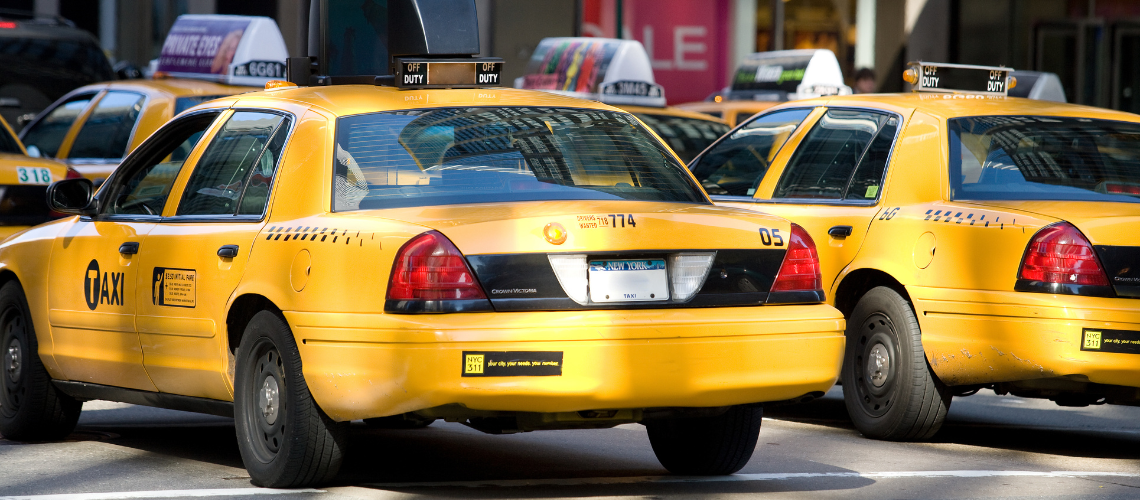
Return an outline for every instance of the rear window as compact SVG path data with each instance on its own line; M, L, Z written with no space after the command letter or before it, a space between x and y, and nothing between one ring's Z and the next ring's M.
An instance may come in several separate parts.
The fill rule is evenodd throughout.
M558 200L636 200L697 203L708 203L703 193L669 151L628 114L601 110L529 107L492 108L476 107L384 112L338 118L334 171L334 207L335 211L490 202Z
M684 117L653 114L635 114L661 137L685 163L689 162L721 136L729 131L731 127L716 121Z
M1054 200L1140 202L1140 124L1079 118L1021 116L982 116L949 120L950 142L950 174L953 200Z

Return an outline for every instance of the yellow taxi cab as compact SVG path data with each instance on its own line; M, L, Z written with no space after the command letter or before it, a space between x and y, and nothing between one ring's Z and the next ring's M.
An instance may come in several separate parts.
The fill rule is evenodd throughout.
M905 75L917 92L907 94L831 97L783 104L742 124L690 164L691 171L711 190L718 205L760 210L798 221L817 242L827 298L848 318L843 388L848 411L857 428L868 437L897 440L929 439L940 428L952 398L990 388L1000 394L1050 399L1063 406L1140 403L1140 244L1135 228L1140 221L1140 116L1098 108L1007 97L1009 69L914 62Z
M468 1L389 1L423 19L402 20L390 39L394 76L361 77L390 60L386 53L330 76L321 57L288 59L292 85L203 103L173 119L136 148L93 196L89 179L57 181L47 193L53 209L76 215L32 229L0 245L0 338L6 353L0 388L0 433L13 441L61 438L75 425L84 400L101 399L234 416L240 453L255 485L297 486L331 479L344 457L348 421L392 418L421 425L441 418L491 433L645 424L654 451L668 470L682 474L729 474L744 466L756 446L764 404L816 398L836 382L843 357L843 317L824 301L814 243L800 227L776 216L713 205L677 157L632 116L604 104L541 92L497 88L502 61L458 56L479 52L473 7L466 31L431 24L438 9L462 12ZM426 37L416 29L473 34L447 45L444 57L410 44ZM327 2L325 15L313 16L319 30L345 19L341 3Z
M66 94L42 112L20 132L20 138L32 153L65 161L82 175L97 182L106 179L127 154L173 117L198 104L217 98L261 89L270 78L283 78L286 53L284 41L275 22L270 18L224 15L182 15L175 21L164 44L152 79L119 80L82 86Z
M30 157L6 121L0 116L0 241L32 226L64 216L65 214L50 212L45 196L48 186L55 181L79 177L78 173L59 162L47 159Z
M731 128L724 120L709 115L667 106L663 88L656 83L650 60L642 44L638 41L587 37L556 37L543 39L534 51L525 75L516 79L515 88L544 90L570 96L600 101L632 113L663 140L685 162L691 161L694 157Z
M678 108L701 113L724 119L729 125L734 127L748 118L786 101L832 95L852 95L852 89L845 85L841 68L834 53L825 49L798 49L755 53L747 56L737 69L730 86L708 97L706 101L678 104Z

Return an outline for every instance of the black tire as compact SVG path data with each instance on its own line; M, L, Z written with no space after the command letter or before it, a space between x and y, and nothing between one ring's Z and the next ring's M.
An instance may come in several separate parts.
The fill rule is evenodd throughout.
M383 417L371 418L362 420L368 427L382 429L417 429L424 428L432 424L436 419L432 418L422 417L412 413L407 413Z
M915 441L928 439L935 435L943 424L953 395L929 368L922 345L920 329L911 304L892 288L878 287L866 293L856 305L847 322L845 359L842 374L842 383L847 410L856 428L868 438L896 441Z
M678 418L649 421L645 423L653 450L661 464L672 473L682 475L728 475L736 472L745 466L755 450L762 419L762 408L737 406L729 409L726 413L712 417Z
M236 355L235 389L235 424L240 453L253 484L264 487L285 488L317 485L335 476L342 462L345 453L347 424L334 422L314 402L302 374L302 362L293 336L285 320L271 311L261 311L253 317L245 330Z
M60 392L53 384L38 354L38 343L24 294L18 282L11 281L0 288L0 352L2 359L0 366L0 436L10 440L31 442L57 440L67 436L75 429L83 403Z

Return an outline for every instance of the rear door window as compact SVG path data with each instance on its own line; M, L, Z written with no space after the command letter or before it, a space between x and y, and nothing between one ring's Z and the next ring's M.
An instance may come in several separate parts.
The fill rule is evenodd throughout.
M189 179L177 212L179 216L208 216L261 215L264 210L275 169L287 136L289 120L285 116L266 112L238 111L231 117L210 143Z
M711 195L752 196L779 150L799 124L811 113L811 109L794 109L774 112L758 117L735 131L714 146L689 168Z
M876 111L831 109L824 114L802 141L786 167L773 194L773 198L797 198L839 200L870 200L877 199L883 174L899 124L897 117Z
M146 97L135 92L109 91L98 103L79 131L68 154L68 158L120 159L124 157Z
M95 93L87 93L74 96L51 110L22 133L22 139L26 147L36 146L43 156L56 157L59 149L68 131L94 98Z

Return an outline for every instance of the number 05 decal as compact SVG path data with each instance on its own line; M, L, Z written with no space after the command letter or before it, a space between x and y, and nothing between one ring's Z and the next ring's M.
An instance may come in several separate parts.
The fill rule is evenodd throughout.
M766 246L775 246L779 247L784 245L784 239L780 233L780 229L774 229L760 228L759 231L762 244Z

